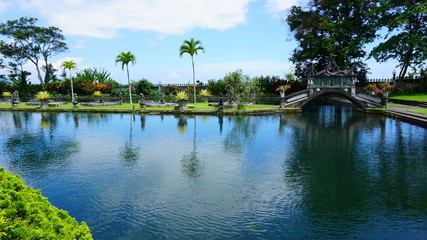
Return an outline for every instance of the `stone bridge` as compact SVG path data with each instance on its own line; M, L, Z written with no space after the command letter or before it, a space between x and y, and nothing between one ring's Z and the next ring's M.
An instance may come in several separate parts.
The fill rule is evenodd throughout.
M386 103L385 99L380 97L362 92L357 92L356 87L356 76L354 72L355 66L347 70L340 70L338 66L334 62L330 61L324 70L317 73L314 72L314 68L311 68L307 83L307 89L302 91L297 92L285 97L284 107L300 107L302 108L311 101L324 97L339 97L348 100L356 109L364 109L370 107L384 107Z

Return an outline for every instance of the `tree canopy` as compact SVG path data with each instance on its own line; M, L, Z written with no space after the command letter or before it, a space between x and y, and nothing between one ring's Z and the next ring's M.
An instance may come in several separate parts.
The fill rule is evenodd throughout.
M305 75L305 68L307 64L316 64L316 70L319 71L323 69L327 62L328 58L333 57L340 68L347 68L351 63L360 61L367 54L363 48L366 43L372 42L375 38L377 29L376 21L371 12L376 8L377 4L375 0L354 0L344 1L332 0L328 1L324 0L311 0L307 7L293 6L286 20L295 38L298 43L298 47L294 50L290 59L296 66L296 74L301 77Z
M4 42L0 42L0 52L6 57L10 59L16 59L16 58L28 60L34 64L36 68L38 78L42 86L50 81L53 76L51 64L49 62L49 58L54 55L65 51L68 49L65 42L64 43L65 38L62 34L60 29L52 26L48 27L44 27L36 26L37 19L35 18L22 17L22 18L15 20L10 20L5 23L0 23L0 34L7 37L12 41L8 45ZM45 68L44 74L43 78L41 72Z
M374 48L370 55L371 57L380 62L384 62L390 59L396 59L399 63L400 71L398 77L403 78L407 73L410 66L414 71L421 70L427 59L427 2L424 0L383 0L376 12L380 18L380 24L388 29L388 33L385 37L384 41Z

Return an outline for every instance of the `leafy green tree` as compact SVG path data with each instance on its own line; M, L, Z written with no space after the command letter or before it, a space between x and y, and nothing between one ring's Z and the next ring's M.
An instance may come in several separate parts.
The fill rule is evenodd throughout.
M26 60L22 57L22 53L21 49L14 44L7 44L3 41L0 41L0 51L3 55L3 56L7 57L9 61L5 65L1 64L0 68L6 69L9 73L8 78L12 83L14 89L18 91L23 95L28 94L29 90L30 83L28 77L31 73L23 69L23 65L25 64Z
M135 83L136 89L138 93L141 93L145 95L153 95L154 90L151 88L153 88L153 84L149 81L146 79L142 79Z
M130 63L134 64L136 61L136 59L134 55L129 51L130 52L122 52L117 56L115 61L117 65L118 62L122 63L122 70L124 70L125 65L126 67L128 81L130 104L134 104L132 102L132 98L131 85L129 75L128 64Z
M23 17L16 20L10 20L5 23L0 24L0 34L6 36L11 40L11 44L6 44L2 41L0 48L0 52L8 57L10 56L4 53L8 51L8 45L20 49L13 55L18 58L22 58L31 62L36 66L37 76L42 86L46 83L48 83L51 78L51 71L45 71L44 78L43 78L41 73L43 62L45 67L48 68L49 64L48 59L54 55L63 52L68 49L65 42L64 43L65 38L61 33L61 29L51 26L46 28L44 27L36 26L37 18L31 18Z
M208 80L207 87L208 90L214 95L218 96L222 94L226 94L226 85L224 81L225 80L219 79L220 80L210 79L212 80Z
M400 66L399 79L405 77L410 67L416 70L421 70L427 59L427 2L424 0L383 0L380 5L377 12L380 17L380 24L388 29L388 33L385 37L385 41L381 43L373 49L370 55L380 62L384 62L390 59L395 59L399 62L398 67Z
M62 67L65 69L63 70L68 69L69 71L69 75L71 86L71 98L73 102L74 100L74 92L73 83L72 74L71 70L74 69L76 69L76 63L73 61L65 61L62 63Z
M372 42L375 38L377 29L376 19L372 13L377 7L377 0L357 0L339 1L311 0L305 8L298 6L293 6L286 20L298 44L290 59L296 66L296 72L297 76L302 77L306 76L305 70L307 64L315 64L317 71L323 70L327 63L329 57L334 57L337 64L341 69L347 68L351 63L359 61L367 55L363 48L365 44ZM367 70L366 65L362 65L362 69L360 76L366 74Z
M190 55L191 56L193 75L193 86L196 86L195 74L194 57L195 53L197 56L197 52L200 50L204 52L205 50L200 40L194 40L194 38L189 39L191 40L185 40L181 46L180 47L179 54L182 58L182 55L186 53ZM193 89L194 103L196 103L196 88L194 87Z
M241 69L236 70L236 71L226 74L223 81L225 82L227 92L229 96L237 104L238 108L241 108L245 105L243 104L253 101L257 94L258 94L259 88L257 83L253 83L248 75L245 75Z

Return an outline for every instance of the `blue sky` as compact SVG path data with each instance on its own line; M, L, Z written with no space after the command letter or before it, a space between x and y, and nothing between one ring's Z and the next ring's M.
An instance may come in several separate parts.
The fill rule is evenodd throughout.
M69 48L67 52L52 57L51 61L57 69L64 60L72 60L76 62L79 70L90 67L103 68L111 73L112 78L121 83L126 83L126 73L113 61L121 51L131 51L136 57L137 63L129 68L132 81L145 78L154 83L186 83L193 80L190 56L185 54L181 59L178 50L183 41L193 37L201 41L206 49L205 53L201 52L195 57L196 65L196 79L205 82L210 79L220 79L227 73L240 68L251 77L262 75L277 75L282 76L286 73L292 71L292 64L289 59L293 49L297 46L286 24L281 21L288 13L290 6L306 4L307 0L158 0L93 0L89 1L77 0L0 0L0 23L25 16L38 18L40 26L56 26L63 30ZM389 77L396 64L392 62L380 64L368 59L368 64L371 69L370 77L375 78ZM33 83L38 83L35 72L30 78ZM26 68L34 73L33 66L28 63Z

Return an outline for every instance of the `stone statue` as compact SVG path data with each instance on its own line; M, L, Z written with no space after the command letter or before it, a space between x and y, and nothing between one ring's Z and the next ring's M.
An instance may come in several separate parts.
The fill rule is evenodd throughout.
M123 93L121 92L119 92L119 100L120 106L123 102Z
M140 101L139 102L141 111L143 109L145 109L145 101L143 93L140 93Z
M19 95L18 91L14 91L12 94L11 98L12 106L13 107L17 107L17 105L19 102Z
M224 105L222 98L222 94L220 94L218 105L218 111L223 111L223 107Z
M73 103L73 108L78 108L78 97L76 93L73 94L73 98L72 105Z

